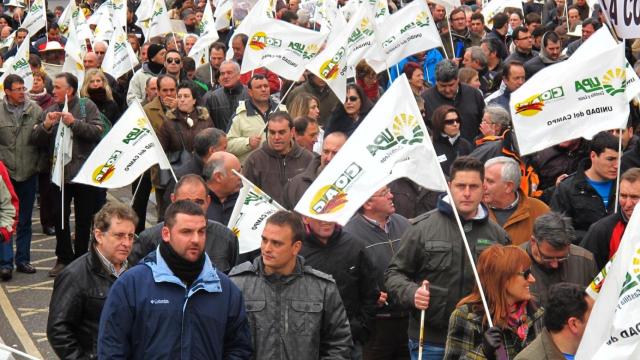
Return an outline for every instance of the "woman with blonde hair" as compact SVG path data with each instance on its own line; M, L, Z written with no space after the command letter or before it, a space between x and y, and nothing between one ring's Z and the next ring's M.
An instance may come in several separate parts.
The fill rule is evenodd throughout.
M293 119L304 116L311 118L314 120L319 121L320 110L319 107L319 100L314 96L306 92L302 92L290 101L287 107L289 113Z
M112 125L117 122L122 113L117 104L114 100L112 90L104 73L98 69L89 69L85 74L84 81L80 90L80 97L91 99L96 105L101 113L110 121Z
M534 301L529 287L536 281L531 272L531 259L524 250L516 246L493 245L482 252L477 261L477 268L494 326L489 328L477 283L471 294L460 301L450 318L444 359L472 358L477 359L512 359L530 343L534 340L543 328L542 316L544 311Z

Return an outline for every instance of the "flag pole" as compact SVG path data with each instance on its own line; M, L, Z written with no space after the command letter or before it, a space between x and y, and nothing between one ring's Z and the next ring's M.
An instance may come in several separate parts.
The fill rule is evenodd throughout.
M294 88L294 84L292 83L290 87L289 87L285 93L280 99L280 100L277 105L276 108L282 104L282 103L291 90Z
M448 59L452 59L456 57L455 50L454 42L453 42L450 23L451 20L449 19L448 18L447 23L448 30L450 42L452 51L451 58ZM446 48L445 50L445 54L448 58L448 54L446 52Z
M619 131L618 153L617 162L617 168L616 187L616 191L614 209L614 213L617 213L618 210L620 185L621 160L622 152L622 141L623 131L622 127Z
M136 197L138 191L142 182L142 181L144 174L144 172L140 177L133 194L131 200L129 204L130 207L132 207ZM177 184L177 181L176 182Z
M419 343L418 360L422 360L423 356L423 350L424 330L425 312L424 308L423 310L421 310L420 324L419 333ZM426 286L424 286L424 287L426 291Z
M61 173L60 185L61 191L61 229L64 230L64 223L65 201L64 190L65 186L64 181L64 170L65 166L64 161L64 156L63 156L61 169L60 173ZM64 137L62 137L60 141L60 145L63 150L64 148ZM63 126L63 124L59 124L59 126ZM60 154L56 155L60 157Z

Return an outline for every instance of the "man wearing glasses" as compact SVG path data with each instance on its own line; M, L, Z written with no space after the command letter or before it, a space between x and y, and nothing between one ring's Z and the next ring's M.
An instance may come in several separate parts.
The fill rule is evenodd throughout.
M99 319L109 290L118 277L130 266L126 259L132 248L137 220L135 212L128 206L116 203L108 203L94 216L94 239L88 252L67 266L56 278L51 299L47 330L48 339L56 354L61 358L96 358Z
M169 50L166 54L164 67L167 75L171 75L178 80L178 85L183 80L184 76L181 76L182 64L182 58L179 52L175 50Z
M538 55L537 51L533 50L533 39L530 32L528 31L527 27L519 26L513 30L512 36L514 47L514 51L507 58L505 62L506 63L513 61L517 61L524 64L527 61Z
M563 216L556 212L550 212L537 218L534 224L533 234L529 242L522 245L529 255L532 261L531 271L536 280L531 286L530 290L536 300L545 308L548 304L548 289L556 283L565 282L576 284L586 288L596 275L598 270L592 253L572 243L576 236L575 231L571 223L571 219Z

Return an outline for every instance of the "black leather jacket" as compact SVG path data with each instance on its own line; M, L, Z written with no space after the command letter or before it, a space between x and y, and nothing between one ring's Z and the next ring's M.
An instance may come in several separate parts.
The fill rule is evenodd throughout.
M47 337L56 354L62 359L92 359L97 358L97 341L100 316L109 290L116 279L103 265L99 258L94 246L92 244L90 251L74 261L69 265L56 277L50 305L47 326Z

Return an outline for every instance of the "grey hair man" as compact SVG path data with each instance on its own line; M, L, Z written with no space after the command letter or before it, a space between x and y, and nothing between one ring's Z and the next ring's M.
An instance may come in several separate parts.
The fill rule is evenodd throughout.
M549 212L549 207L540 200L528 197L520 188L521 173L519 163L510 157L501 156L487 160L484 165L485 169L484 188L484 202L489 209L490 218L504 228L515 246L526 242L531 238L534 222L539 216Z
M227 132L240 102L248 98L247 88L240 81L240 67L238 63L232 60L224 60L219 67L219 83L220 87L212 91L207 92L203 101L209 112L214 122L215 127Z
M510 114L505 110L499 106L495 105L490 105L485 108L481 124L480 125L480 130L483 136L475 140L476 147L470 155L484 163L489 159L503 155L502 151L504 143L504 136L510 128L511 120Z
M549 287L557 283L564 282L574 283L586 288L598 272L592 253L572 243L577 236L572 225L571 219L556 212L550 212L539 217L534 224L533 234L528 242L522 245L530 256L532 263L531 269L536 281L531 287L531 292L539 303L545 308L547 304Z
M481 47L477 46L473 46L466 49L463 59L463 65L466 67L471 68L479 72L479 73L485 69L487 65L487 58Z
M207 218L217 221L225 225L227 225L236 202L242 183L241 179L232 170L241 173L241 166L240 162L236 156L227 152L214 152L208 159L203 168L203 177L205 178L211 199L211 202L207 211Z
M479 129L485 105L481 93L474 88L466 84L459 83L458 78L458 68L455 62L448 60L443 60L436 65L436 86L425 91L422 95L425 103L426 115L426 119L431 119L434 110L442 105L449 105L455 107L459 112L461 119L460 131L462 137L472 143L479 134Z

